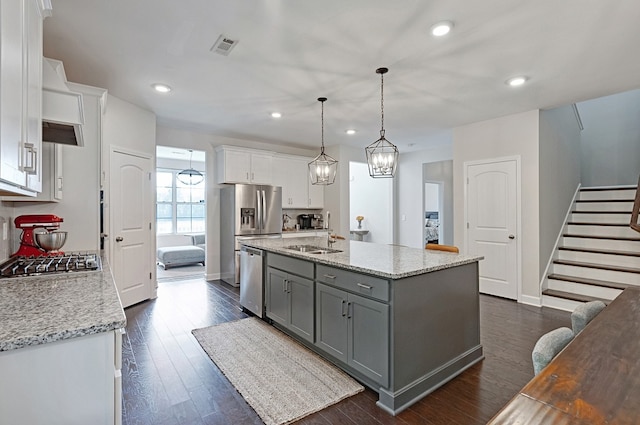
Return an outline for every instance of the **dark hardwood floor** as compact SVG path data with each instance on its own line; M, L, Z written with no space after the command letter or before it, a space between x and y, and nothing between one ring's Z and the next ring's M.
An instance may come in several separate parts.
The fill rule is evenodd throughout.
M263 424L260 419L207 356L190 333L192 329L247 317L238 306L239 291L219 281L206 282L202 279L175 281L164 281L159 284L158 298L129 307L125 310L128 321L123 343L123 425L208 424ZM486 358L394 418L376 406L377 393L368 390L301 420L296 424L484 424L532 378L531 350L539 337L546 332L560 326L570 326L569 313L546 308L537 308L490 296L481 296L481 338Z

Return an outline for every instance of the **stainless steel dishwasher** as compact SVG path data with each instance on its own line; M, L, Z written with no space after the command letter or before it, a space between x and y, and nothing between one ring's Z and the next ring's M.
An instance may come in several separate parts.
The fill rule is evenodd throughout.
M257 316L263 318L264 293L263 286L263 251L245 246L242 246L240 252L240 303L242 307L252 312Z

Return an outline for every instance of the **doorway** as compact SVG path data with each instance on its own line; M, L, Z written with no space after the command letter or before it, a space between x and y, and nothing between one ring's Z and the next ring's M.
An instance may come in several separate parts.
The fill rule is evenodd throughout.
M425 213L424 240L425 244L430 243L439 244L441 239L444 235L440 226L440 217L443 217L442 209L443 199L443 182L426 182L424 185L424 209Z
M187 279L193 277L201 278L205 273L205 263L200 261L206 257L206 199L205 151L164 146L156 146L156 245L159 250L167 249L173 251L183 248L186 259L174 265L164 264L165 253L158 254L164 258L156 258L156 272L158 281ZM202 252L197 256L193 251L195 246Z
M385 178L372 178L369 174L367 163L349 162L349 169L349 220L350 238L358 241L360 236L364 242L373 242L381 244L393 244L393 179ZM355 219L359 216L363 217L360 223Z

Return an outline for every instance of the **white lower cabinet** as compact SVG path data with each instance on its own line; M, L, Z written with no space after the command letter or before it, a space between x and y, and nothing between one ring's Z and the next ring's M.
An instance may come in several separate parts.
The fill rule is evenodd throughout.
M120 425L122 420L122 380L121 375L122 353L122 330L118 329L113 331L84 336L7 351L0 353L0 424L59 425Z

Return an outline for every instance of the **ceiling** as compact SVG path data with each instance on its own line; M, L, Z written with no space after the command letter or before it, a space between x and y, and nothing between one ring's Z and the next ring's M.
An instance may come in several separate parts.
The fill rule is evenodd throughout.
M380 137L380 76L374 71L381 66L390 68L384 79L384 123L387 138L403 152L450 143L452 127L534 109L547 109L640 87L640 61L636 55L640 32L640 2L628 0L486 0L480 1L458 0L291 0L186 0L53 0L53 15L44 21L44 56L62 60L69 81L107 88L110 94L155 112L159 124L229 137L303 147L318 147L321 139L321 108L317 98L324 95L324 144L364 147ZM227 57L210 51L221 34L239 42ZM455 22L451 33L438 39L430 35L429 28L441 19ZM515 89L504 82L516 74L529 77L527 84ZM174 89L166 95L151 89L152 83L166 83ZM279 120L270 117L274 110L284 114ZM349 127L358 130L355 135L344 134Z

